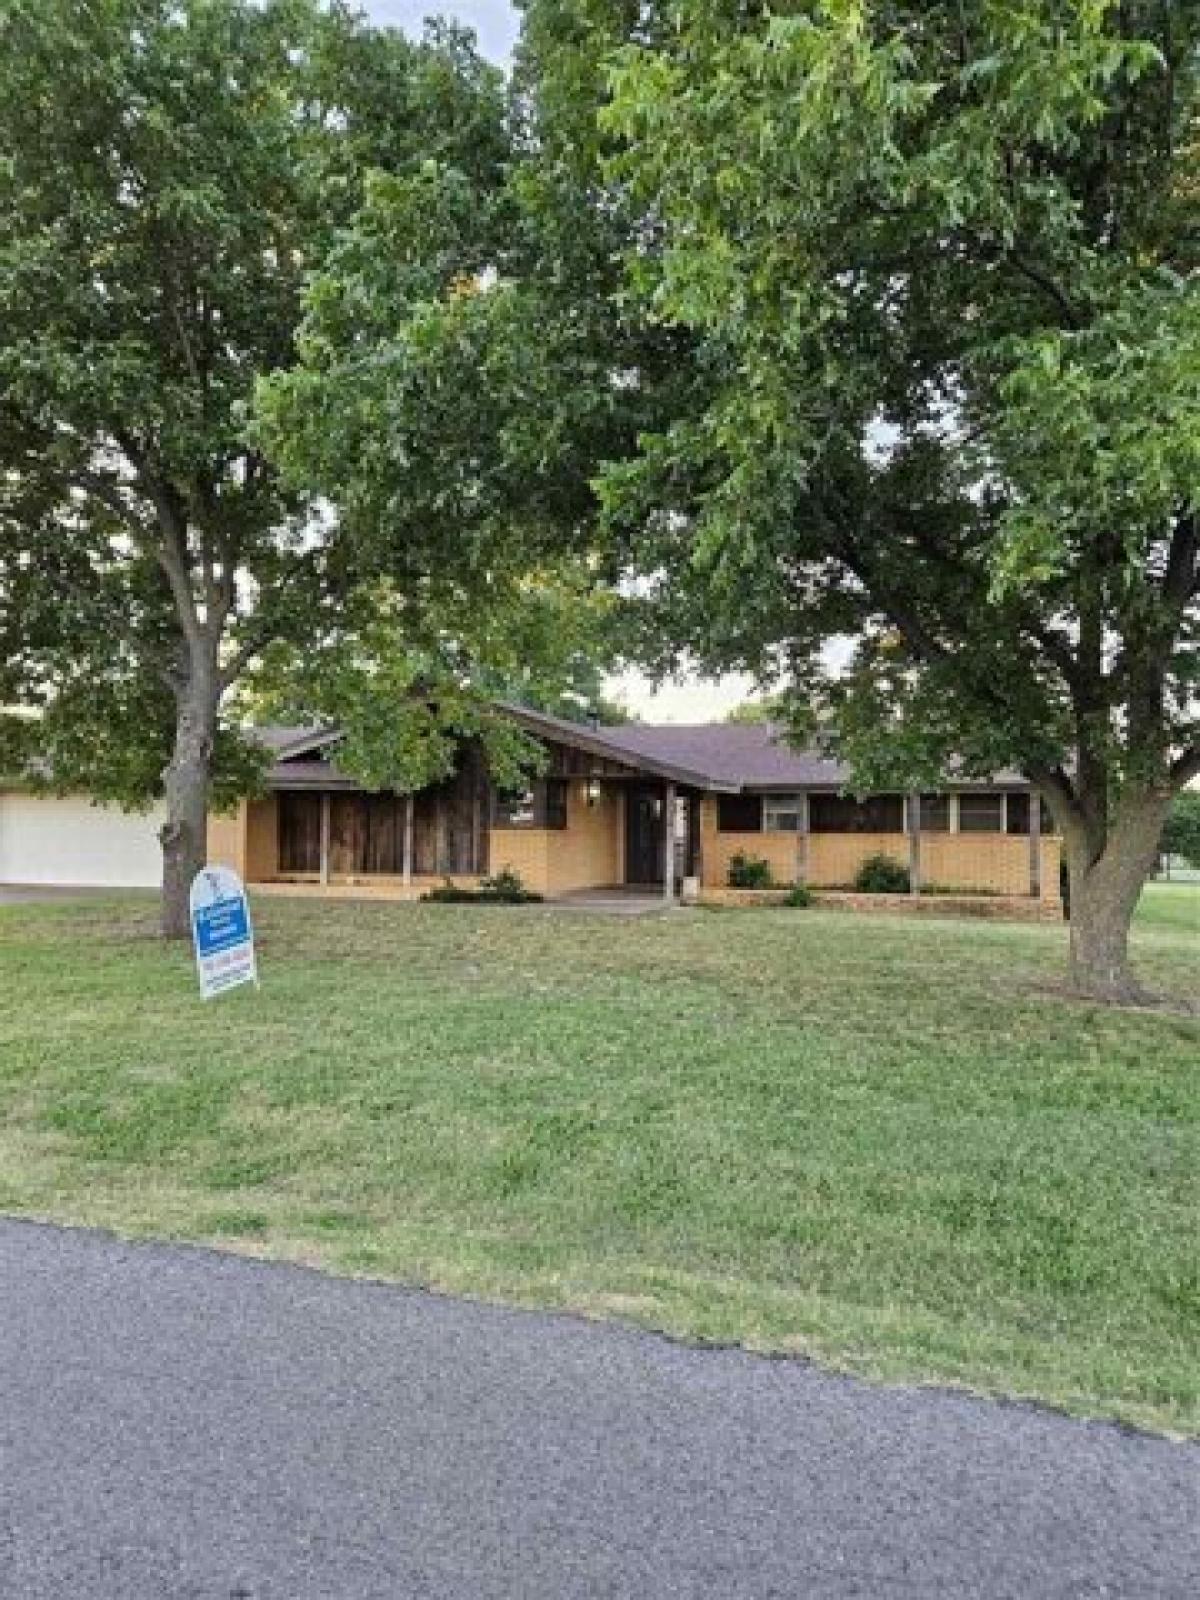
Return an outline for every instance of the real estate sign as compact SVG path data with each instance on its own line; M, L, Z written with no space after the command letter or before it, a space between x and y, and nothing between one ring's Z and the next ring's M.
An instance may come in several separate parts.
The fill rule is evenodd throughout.
M215 866L203 869L194 880L189 894L193 937L202 996L206 999L247 982L258 983L252 928L245 890L237 873L226 867Z

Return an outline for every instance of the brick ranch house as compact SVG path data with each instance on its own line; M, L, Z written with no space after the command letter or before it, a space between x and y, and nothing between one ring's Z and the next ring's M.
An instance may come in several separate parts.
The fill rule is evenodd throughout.
M1003 772L987 783L956 783L935 794L848 796L846 769L822 755L792 750L769 725L588 727L511 705L505 710L548 751L547 771L523 793L509 795L493 788L479 753L464 745L453 777L410 795L365 792L336 766L337 730L264 729L261 735L274 754L266 795L242 803L233 816L210 818L209 858L234 866L248 883L338 893L367 891L409 898L446 878L465 885L507 867L518 873L527 887L551 898L602 888L635 888L673 898L689 878L706 899L726 896L731 859L739 852L767 859L775 883L848 888L866 857L883 852L909 867L913 888L1016 898L1049 907L1059 899L1059 846L1027 781Z

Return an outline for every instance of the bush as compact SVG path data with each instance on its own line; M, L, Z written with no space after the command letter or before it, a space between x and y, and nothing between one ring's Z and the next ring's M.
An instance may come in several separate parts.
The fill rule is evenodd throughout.
M883 853L878 853L867 858L860 867L854 881L855 890L864 893L887 894L910 893L911 883L908 868L893 858Z
M520 876L510 867L504 867L498 872L483 879L479 891L482 898L508 903L523 903L540 902L543 897L539 894L526 888Z
M728 885L732 888L757 890L772 888L773 883L770 865L765 858L751 856L739 851L730 860L728 872Z
M513 904L541 902L541 895L527 889L517 873L507 867L493 875L482 879L478 888L458 887L447 878L442 885L423 894L422 901L437 903L496 903Z
M782 903L785 907L794 908L807 908L812 906L814 898L811 890L804 885L796 884L790 888Z

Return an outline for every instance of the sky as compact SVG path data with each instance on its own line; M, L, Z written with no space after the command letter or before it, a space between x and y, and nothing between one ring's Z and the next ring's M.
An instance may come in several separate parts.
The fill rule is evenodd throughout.
M656 687L642 674L631 672L612 678L608 688L644 720L681 723L719 720L735 705L751 696L751 679L732 675L715 682L693 678ZM440 13L470 26L476 33L482 52L501 65L506 63L517 37L520 19L515 9L504 0L419 0L360 0L363 9L376 23L397 25L418 34L427 15Z
M440 4L434 0L358 0L361 7L375 22L401 26L407 31L419 33L425 16L440 14L464 23L475 31L482 52L498 63L504 64L511 51L519 29L519 18L514 8L503 0L444 0Z

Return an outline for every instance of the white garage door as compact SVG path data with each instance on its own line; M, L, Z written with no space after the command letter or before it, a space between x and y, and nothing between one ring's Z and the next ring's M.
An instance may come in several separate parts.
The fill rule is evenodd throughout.
M114 808L93 806L85 796L45 797L5 791L0 794L0 883L114 887L153 887L161 881L161 853L156 833L162 822L161 808L131 815Z

